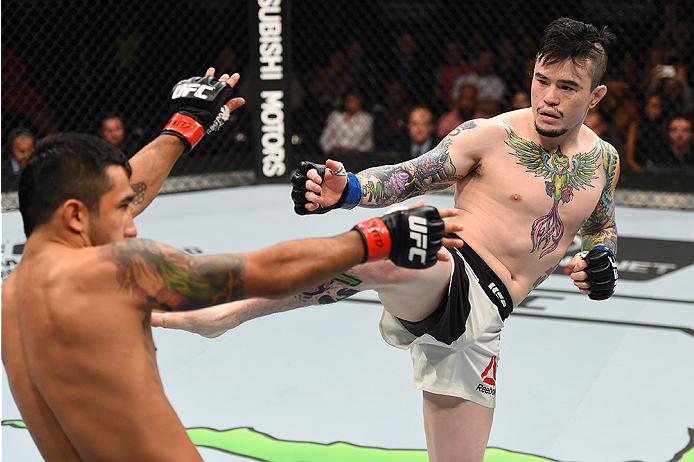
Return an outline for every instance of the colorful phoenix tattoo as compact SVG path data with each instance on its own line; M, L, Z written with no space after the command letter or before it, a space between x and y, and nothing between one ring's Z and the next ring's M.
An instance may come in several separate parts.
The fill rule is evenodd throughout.
M559 213L559 203L569 203L574 195L573 191L593 186L590 181L598 178L595 172L600 166L599 142L589 153L576 153L570 161L561 151L561 146L552 154L536 143L520 138L510 127L506 130L509 138L506 144L514 150L510 153L520 159L518 164L527 168L527 172L533 173L537 177L545 178L545 190L547 195L554 200L551 210L545 215L536 219L532 225L531 238L533 246L531 253L540 251L539 259L543 257L556 249L564 233L564 226Z

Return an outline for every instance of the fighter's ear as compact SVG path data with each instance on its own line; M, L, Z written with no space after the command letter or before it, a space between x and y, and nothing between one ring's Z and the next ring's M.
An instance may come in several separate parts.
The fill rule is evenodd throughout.
M591 103L590 101L589 109L593 108L603 99L607 92L607 87L604 85L599 85L593 90L592 94Z
M75 199L69 199L62 204L61 209L62 218L65 225L72 231L76 233L81 233L87 230L89 213L88 209L82 201Z

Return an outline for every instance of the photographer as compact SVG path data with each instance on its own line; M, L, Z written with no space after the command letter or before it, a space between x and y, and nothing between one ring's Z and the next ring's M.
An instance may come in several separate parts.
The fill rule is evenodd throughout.
M654 66L649 90L648 94L658 94L662 99L666 116L670 117L676 114L684 114L691 115L694 111L694 95L687 79L686 70L685 66L680 62L668 60L666 64L661 64Z

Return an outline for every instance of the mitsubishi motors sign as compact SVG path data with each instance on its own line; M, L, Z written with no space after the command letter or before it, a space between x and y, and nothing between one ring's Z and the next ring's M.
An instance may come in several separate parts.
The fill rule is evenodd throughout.
M286 182L290 169L288 164L291 133L287 108L289 63L288 3L281 0L256 0L250 10L250 52L252 67L258 70L253 79L251 102L252 106L252 121L256 150L256 179L260 182Z

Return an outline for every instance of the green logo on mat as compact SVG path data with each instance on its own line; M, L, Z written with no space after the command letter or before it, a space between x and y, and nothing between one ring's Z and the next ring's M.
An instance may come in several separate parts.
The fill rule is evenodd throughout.
M195 445L214 449L267 462L346 462L358 460L362 462L428 462L426 451L419 449L390 449L360 446L344 442L325 444L277 439L250 428L244 427L226 430L218 430L207 428L191 428L186 430ZM483 462L558 462L551 459L539 456L514 452L498 448L487 448ZM690 443L669 462L694 462L694 429L689 429ZM4 420L1 425L19 428L27 428L22 420Z

